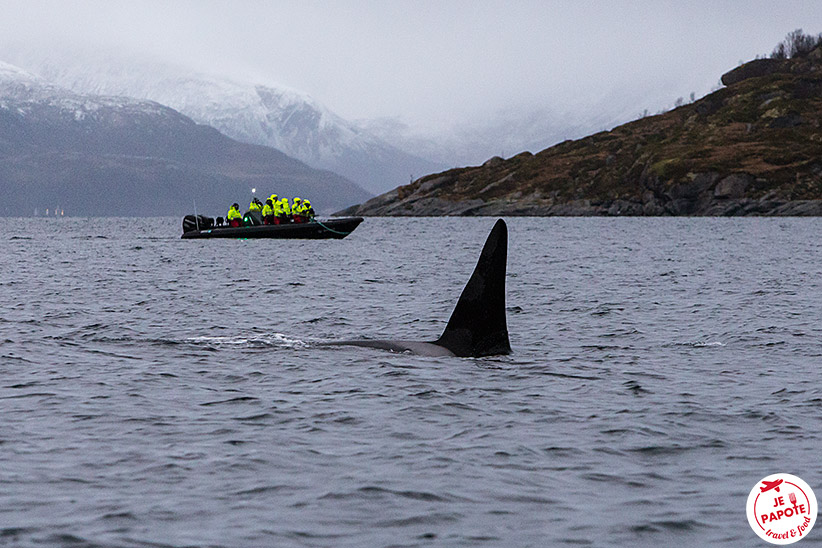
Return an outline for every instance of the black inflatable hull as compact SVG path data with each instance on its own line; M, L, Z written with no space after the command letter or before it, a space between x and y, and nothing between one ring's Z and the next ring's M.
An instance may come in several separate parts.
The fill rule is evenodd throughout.
M254 238L280 238L303 239L340 239L346 237L363 221L363 217L343 217L323 220L316 220L305 223L293 223L278 225L262 225L239 227L216 227L203 230L193 230L183 233L181 237L185 239L216 238L233 238L237 239Z

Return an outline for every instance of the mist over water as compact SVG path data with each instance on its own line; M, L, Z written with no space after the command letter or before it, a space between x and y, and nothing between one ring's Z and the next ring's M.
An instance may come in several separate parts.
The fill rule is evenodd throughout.
M474 265L494 218L368 219L349 237L339 241L181 241L179 219L63 219L8 219L2 240L0 349L0 546L415 546L688 545L749 546L758 542L744 515L748 492L762 477L779 471L796 474L822 493L819 455L822 402L819 367L822 362L822 248L819 219L690 219L512 218L509 222L507 307L513 355L478 359L428 358L364 348L318 346L317 341L363 338L437 339ZM804 543L822 538L815 530Z

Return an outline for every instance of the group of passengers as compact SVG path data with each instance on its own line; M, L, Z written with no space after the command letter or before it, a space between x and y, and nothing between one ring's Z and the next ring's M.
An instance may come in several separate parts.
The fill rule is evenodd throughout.
M289 198L278 198L277 194L272 194L263 204L256 196L251 202L245 215L240 213L239 204L234 203L229 210L226 219L229 226L236 227L254 224L254 218L259 215L262 219L262 223L268 225L275 225L293 223L305 223L314 219L315 213L309 200L302 200L298 197L293 198L293 204L289 204Z

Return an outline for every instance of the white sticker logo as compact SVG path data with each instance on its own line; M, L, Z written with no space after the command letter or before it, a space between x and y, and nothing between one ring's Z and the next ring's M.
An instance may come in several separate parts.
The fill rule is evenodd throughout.
M784 545L796 542L807 536L815 523L817 512L817 500L810 486L798 477L788 474L773 474L762 479L750 492L746 507L749 524L759 537L773 544Z

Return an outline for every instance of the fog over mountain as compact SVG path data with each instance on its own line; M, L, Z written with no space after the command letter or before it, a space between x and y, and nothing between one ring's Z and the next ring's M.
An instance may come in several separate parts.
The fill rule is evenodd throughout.
M198 122L212 126L228 136L243 142L273 147L316 168L332 170L376 194L407 182L411 174L418 176L451 166L447 163L426 160L405 152L335 114L305 93L282 86L262 85L199 72L136 54L97 53L92 50L68 46L50 52L19 46L0 50L5 59L50 81L79 93L125 96L156 101L177 110Z
M125 96L156 101L175 109L240 141L273 147L314 167L331 170L356 182L373 193L380 193L426 174L457 166L481 163L492 156L509 156L525 150L537 151L568 138L575 138L615 125L627 116L635 115L633 101L617 110L612 103L605 111L597 109L581 114L551 109L510 110L486 113L484 117L467 120L445 130L431 131L413 127L397 118L345 120L304 92L279 85L266 85L193 70L143 55L106 52L68 45L49 51L17 44L0 49L3 59L78 93Z
M427 131L412 127L398 118L345 120L304 92L277 85L264 85L196 71L143 55L105 52L69 45L50 51L18 44L0 49L4 58L44 78L79 93L126 96L157 101L243 142L273 147L314 167L331 170L356 182L373 193L380 193L430 173L457 166L479 164L493 156L509 156L525 150L537 151L567 139L576 138L610 127L637 114L634 102L611 98L598 108L581 113L564 112L559 109L513 109L487 113L483 118L472 118L446 130Z
M509 157L524 151L536 152L568 139L574 139L616 126L622 121L637 117L632 100L620 109L592 110L582 115L539 109L516 112L505 112L489 113L487 118L466 123L438 133L426 133L412 127L396 118L387 118L357 121L363 128L396 147L450 166L478 165L495 156Z

